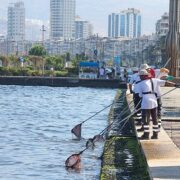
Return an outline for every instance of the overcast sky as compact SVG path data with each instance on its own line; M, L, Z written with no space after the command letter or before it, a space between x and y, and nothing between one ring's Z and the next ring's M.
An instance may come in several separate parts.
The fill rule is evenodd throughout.
M142 15L142 28L143 34L149 34L155 32L155 24L156 22L164 13L169 11L169 0L76 0L76 14L80 16L82 20L87 20L91 22L93 24L94 28L94 33L99 33L97 34L107 36L107 33L108 15L114 12L118 12L122 10L124 10L128 8L135 8L140 10ZM24 1L26 9L26 18L40 19L45 21L49 20L49 8L50 0L22 0L20 1ZM13 2L17 2L19 0L0 0L0 18L6 15L7 7L9 3Z

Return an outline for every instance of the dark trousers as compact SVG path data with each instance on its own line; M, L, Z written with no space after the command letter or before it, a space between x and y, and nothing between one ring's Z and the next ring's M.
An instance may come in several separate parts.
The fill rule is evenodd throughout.
M157 116L157 108L152 108L154 109L142 109L142 119L143 125L148 126L150 122L150 115L152 118L153 125L158 125Z
M140 109L136 114L140 114L141 113L141 100L142 102L141 98L140 98L138 93L133 93L134 107L136 107L136 109Z
M162 105L161 97L157 99L158 106L157 109L157 115L158 119L161 119L161 115Z

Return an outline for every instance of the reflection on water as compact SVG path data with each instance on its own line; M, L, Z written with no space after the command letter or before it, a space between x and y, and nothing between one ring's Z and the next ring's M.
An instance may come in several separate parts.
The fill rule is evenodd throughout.
M96 148L93 150L88 150L83 153L81 165L82 169L80 172L68 171L64 168L64 163L67 157L84 149L87 139L97 134L107 126L107 116L109 112L109 108L108 108L93 118L82 125L82 135L85 139L81 141L73 140L74 138L70 132L75 125L91 116L98 111L111 104L115 96L116 90L106 89L74 88L31 87L15 86L0 86L1 101L0 106L0 119L1 123L0 130L0 175L1 179L13 180L18 179L26 180L30 179L47 180L54 179L71 180L98 179L100 170L100 162L98 158L101 154L103 146L103 143L96 143Z

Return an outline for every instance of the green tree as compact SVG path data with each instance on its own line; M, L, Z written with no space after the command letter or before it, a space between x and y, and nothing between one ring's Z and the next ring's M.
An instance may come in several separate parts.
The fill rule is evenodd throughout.
M36 45L32 47L29 52L29 55L31 55L30 60L33 64L34 65L34 69L42 70L42 74L44 75L44 68L45 64L43 56L45 56L47 54L46 51L43 46L39 45Z
M9 58L9 62L10 66L15 67L20 67L20 62L17 56L11 55Z
M4 56L0 56L0 60L2 61L2 66L7 67L9 63L8 58L9 57Z
M36 45L32 47L29 52L29 55L36 56L43 56L47 54L46 51L43 46L39 45Z
M50 69L52 67L56 70L62 70L64 68L65 64L64 56L47 56L45 60L46 62L46 64L45 65L47 69Z
M72 66L76 69L80 68L79 67L79 64L82 60L76 57L72 59Z
M44 67L44 61L43 57L37 56L31 56L30 55L29 60L31 63L34 70L42 70Z

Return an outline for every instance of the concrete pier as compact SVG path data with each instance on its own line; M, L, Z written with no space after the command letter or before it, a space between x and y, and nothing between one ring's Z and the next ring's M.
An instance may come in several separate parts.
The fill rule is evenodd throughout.
M166 132L162 126L160 133L159 134L159 139L157 140L140 140L141 147L144 152L145 156L146 157L152 179L157 180L180 180L180 149L177 147L180 147L180 141L174 141L173 143L173 140L169 133ZM179 123L180 115L180 89L178 88L171 92L166 95L162 96L163 108L163 125L166 121L175 121ZM175 87L163 87L162 90L162 94L163 94L173 89ZM179 139L180 135L180 129L176 131L174 139ZM128 101L132 101L132 96L128 96ZM137 132L137 136L139 137L143 134L138 132ZM136 126L136 129L141 127L140 126ZM173 132L173 129L171 129L171 132ZM151 135L152 133L152 128L151 130Z

